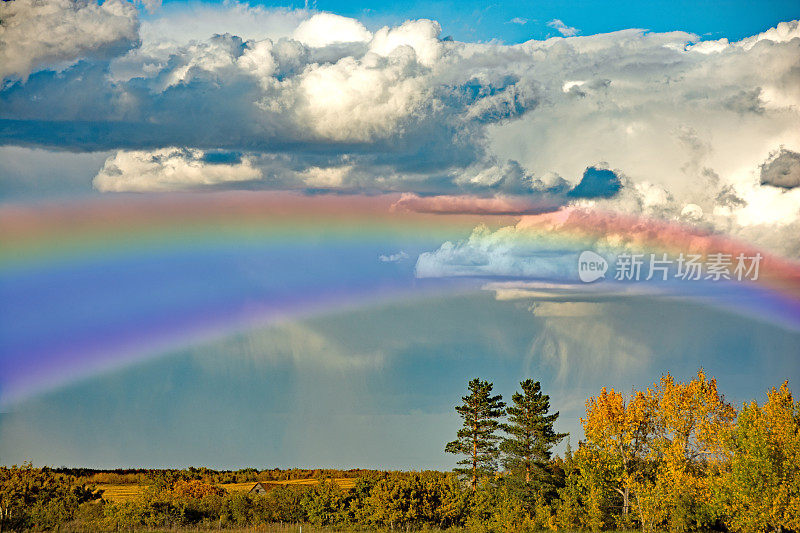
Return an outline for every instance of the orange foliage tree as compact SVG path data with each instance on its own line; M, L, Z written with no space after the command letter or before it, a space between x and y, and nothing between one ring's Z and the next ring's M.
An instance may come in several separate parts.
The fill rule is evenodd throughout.
M630 395L603 388L599 396L588 399L586 406L586 418L581 419L585 437L584 447L591 458L595 479L600 478L606 487L621 495L621 516L616 522L627 527L631 522L630 510L635 505L642 528L649 531L663 524L676 531L681 531L711 520L711 509L706 503L711 478L719 473L727 458L724 435L733 425L736 412L718 391L716 379L709 379L701 369L690 382L678 382L668 373L645 391L635 391Z
M217 486L196 479L194 480L179 480L174 483L172 487L172 495L179 498L184 497L201 499L206 496L214 495L217 496L222 496L226 494L225 490Z
M655 433L651 448L651 455L656 464L654 483L646 490L640 490L639 495L649 495L649 502L640 506L642 512L649 508L650 524L664 523L673 531L683 531L712 520L712 513L707 496L712 479L718 474L726 459L725 435L733 426L736 412L719 391L715 378L708 379L701 368L694 379L688 382L678 382L669 374L664 375L651 391L655 408L654 429Z

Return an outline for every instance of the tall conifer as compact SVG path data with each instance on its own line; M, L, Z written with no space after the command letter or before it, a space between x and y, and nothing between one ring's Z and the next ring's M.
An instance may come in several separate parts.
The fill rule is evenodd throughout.
M559 415L558 411L548 415L550 408L549 396L542 392L540 383L531 379L526 379L520 383L523 392L516 392L512 397L513 404L507 408L508 422L500 426L507 435L500 444L500 449L503 453L503 464L517 480L524 480L526 484L542 485L550 482L547 466L551 458L551 449L561 441L568 434L555 432L553 426Z
M505 404L501 401L502 395L491 396L493 383L475 378L468 383L469 395L462 397L463 404L454 408L463 420L463 425L457 434L457 439L447 444L444 450L449 453L459 454L467 456L457 463L463 466L454 470L470 476L472 491L476 489L478 477L483 474L489 474L496 471L499 453L497 442L501 438L495 434L500 425L498 419L503 416Z

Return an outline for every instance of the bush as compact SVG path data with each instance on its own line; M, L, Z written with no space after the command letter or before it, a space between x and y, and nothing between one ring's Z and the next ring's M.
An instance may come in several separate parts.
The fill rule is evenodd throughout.
M84 502L98 498L101 494L84 485L76 485L74 477L57 473L47 468L35 469L29 462L20 466L0 467L0 529L22 530L26 529L43 530L54 528L73 519L80 505Z

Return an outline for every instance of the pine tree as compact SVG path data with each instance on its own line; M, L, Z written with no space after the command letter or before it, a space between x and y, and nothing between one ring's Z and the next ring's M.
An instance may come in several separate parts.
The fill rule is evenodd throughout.
M464 455L467 457L457 462L465 468L455 468L456 473L471 475L471 486L474 493L476 489L479 475L493 473L497 468L496 461L499 455L499 451L496 444L500 437L494 433L500 426L498 419L503 416L505 404L501 401L502 395L491 396L493 383L475 378L469 382L468 387L470 394L461 398L464 404L454 407L463 420L463 426L457 433L457 439L447 444L445 448L445 452Z
M528 379L521 382L522 393L518 392L512 396L513 405L506 408L510 423L502 424L502 429L508 436L501 441L500 448L504 455L504 466L519 480L524 479L526 485L536 484L540 485L549 483L549 474L546 468L551 458L551 449L561 441L568 434L554 432L553 425L560 413L547 414L550 408L549 396L543 393L539 382Z

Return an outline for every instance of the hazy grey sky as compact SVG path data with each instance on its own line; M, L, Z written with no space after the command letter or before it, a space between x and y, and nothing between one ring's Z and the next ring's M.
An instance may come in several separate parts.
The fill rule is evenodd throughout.
M451 468L455 463L442 449L460 424L453 407L464 393L467 380L477 375L495 382L496 390L509 398L519 380L530 376L541 380L560 416L559 429L571 432L573 445L580 437L579 422L585 399L605 385L627 390L648 385L667 370L680 378L690 378L700 366L718 379L723 393L737 406L744 400L762 397L768 387L800 374L797 353L800 334L693 304L640 299L574 303L533 302L529 299L497 301L489 291L457 296L426 298L350 311L242 334L218 342L173 353L106 375L98 376L12 407L0 423L0 462L14 463L29 459L38 464L107 467L155 467L201 465L221 468L310 466L396 468L404 469Z

